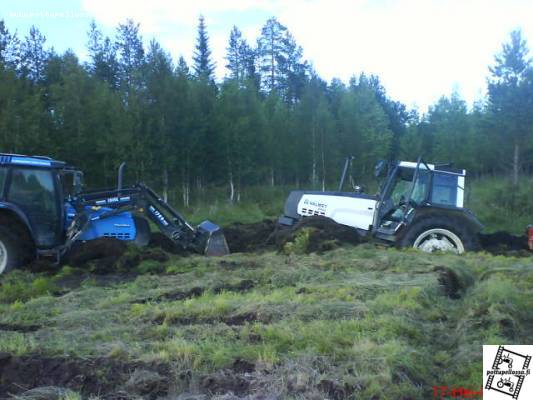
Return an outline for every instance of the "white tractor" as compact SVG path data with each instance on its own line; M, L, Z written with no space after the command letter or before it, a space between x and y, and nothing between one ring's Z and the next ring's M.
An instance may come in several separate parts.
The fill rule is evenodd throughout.
M375 195L365 194L359 186L355 186L352 192L342 191L348 170L354 157L349 157L346 161L341 178L338 191L292 191L286 201L284 215L278 221L280 225L291 226L303 218L311 216L320 216L329 218L340 224L355 228L363 236L371 235L379 240L402 247L413 247L426 252L451 252L460 253L478 248L478 233L483 227L472 212L464 207L465 170L452 168L448 165L429 164L420 159L416 162L392 162L378 161L375 170L375 176L382 179L379 192Z

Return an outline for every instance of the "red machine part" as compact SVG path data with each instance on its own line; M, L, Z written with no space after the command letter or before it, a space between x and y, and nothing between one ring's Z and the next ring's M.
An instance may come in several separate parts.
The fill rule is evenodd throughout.
M529 225L527 228L528 244L529 249L532 251L533 251L533 225Z

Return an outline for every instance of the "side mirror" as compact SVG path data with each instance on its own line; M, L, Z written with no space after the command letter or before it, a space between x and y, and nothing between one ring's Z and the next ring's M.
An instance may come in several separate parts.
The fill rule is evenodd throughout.
M364 186L360 185L355 185L354 188L354 192L359 194L364 193L365 189Z
M376 178L378 178L386 176L387 172L387 162L384 160L379 160L376 164L374 171L374 174Z

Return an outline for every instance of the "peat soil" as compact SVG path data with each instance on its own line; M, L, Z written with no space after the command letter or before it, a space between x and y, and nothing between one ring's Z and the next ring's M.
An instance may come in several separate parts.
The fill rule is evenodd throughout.
M237 223L224 228L224 233L229 246L230 252L258 252L266 250L276 250L281 251L287 243L293 242L303 229L307 230L308 235L306 246L303 250L307 253L328 251L340 246L344 243L351 244L357 244L361 243L362 239L354 230L346 226L337 224L333 220L322 217L309 217L302 220L292 227L280 227L274 220L266 220L252 224L241 224Z
M84 243L75 244L65 258L63 263L88 273L68 276L58 282L61 288L77 287L84 279L92 279L104 285L135 278L138 273L136 267L144 261L149 260L163 264L170 260L171 256L185 257L194 254L179 248L168 238L161 233L157 232L152 234L149 245L141 250L129 251L127 243L113 238L102 238ZM275 221L269 220L248 224L235 223L224 228L224 233L231 253L258 253L266 251L276 251L283 252L288 244L295 242L304 228L306 232L305 244L298 251L305 253L323 253L346 244L357 245L369 240L358 235L356 231L346 226L337 224L328 218L320 217L309 217L302 220L292 227L279 227ZM528 249L527 236L518 236L503 232L479 235L480 250L496 255L520 257L528 257L533 255ZM27 267L34 272L56 272L58 267L43 261L36 261Z
M309 217L302 220L292 227L280 228L275 221L269 220L248 224L235 223L224 228L224 233L231 253L256 253L266 251L284 251L287 244L296 241L304 228L307 235L303 249L298 249L305 253L320 253L331 250L346 244L356 245L369 240L358 235L356 231L346 226L338 224L327 218L321 217ZM68 254L64 262L71 266L87 270L92 276L109 275L104 281L112 281L112 275L118 273L122 279L128 274L135 276L135 268L143 261L150 260L161 263L169 261L171 255L185 257L193 254L177 247L172 241L161 233L157 232L152 234L148 247L138 251L129 252L125 242L111 238L103 238L75 245ZM528 248L526 236L518 236L503 232L479 235L480 250L497 255L528 257L533 254ZM36 272L50 271L50 264L35 261L29 268ZM68 279L64 282L68 287ZM78 276L74 281L80 281Z
M229 367L210 373L199 373L189 370L179 369L163 362L135 362L109 358L82 359L78 358L51 357L40 355L14 356L7 353L0 353L0 399L35 400L62 400L69 391L74 391L86 399L94 397L103 400L137 400L141 399L154 400L162 399L187 400L275 400L292 395L302 398L317 399L329 398L335 400L345 399L354 393L355 387L327 379L318 379L314 382L299 382L298 376L282 365L273 369L241 359L236 359ZM280 392L284 392L286 396L281 396Z
M334 249L344 244L358 245L369 240L358 235L356 231L346 226L337 224L330 219L323 217L308 217L298 222L294 227L280 228L273 219L251 224L243 224L235 223L223 229L231 252L258 252L266 250L276 250L281 251L287 243L293 242L302 229L307 228L308 232L308 241L305 252L322 252ZM481 251L485 251L495 255L500 255L520 257L528 257L533 255L528 248L527 235L515 235L502 231L498 232L478 235L478 239Z
M14 398L28 400L50 400L61 399L67 389L81 394L85 399L95 395L101 400L179 398L180 394L187 393L194 397L185 398L211 398L217 394L243 396L251 391L254 380L255 364L237 359L230 368L213 373L193 375L192 371L178 371L164 363L131 362L109 358L80 359L76 358L50 357L39 355L32 355L17 357L7 353L0 353L0 399Z

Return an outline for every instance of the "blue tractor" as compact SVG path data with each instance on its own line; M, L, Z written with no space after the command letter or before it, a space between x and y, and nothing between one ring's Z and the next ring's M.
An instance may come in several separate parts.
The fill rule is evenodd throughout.
M150 237L150 220L180 248L211 256L228 254L229 250L221 228L210 221L205 221L195 228L149 187L141 183L128 187L122 187L124 162L119 169L117 188L107 190L83 191L83 173L64 162L41 156L30 156L0 153L0 274L25 264L37 257L51 257L58 263L74 243L106 237L132 242L140 246L148 244Z

